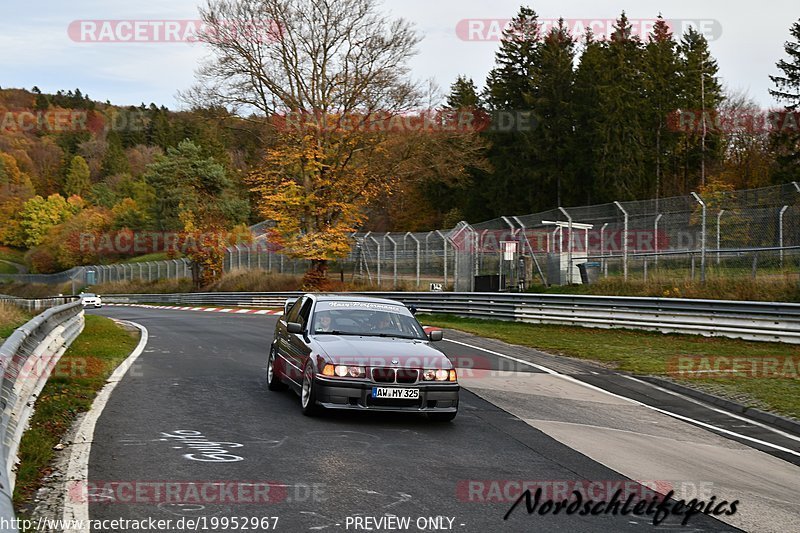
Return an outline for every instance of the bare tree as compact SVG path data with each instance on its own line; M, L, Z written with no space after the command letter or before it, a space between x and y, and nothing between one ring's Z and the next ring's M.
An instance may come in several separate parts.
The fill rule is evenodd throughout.
M255 112L266 116L290 112L328 115L367 114L377 111L399 114L414 108L420 100L419 86L409 79L408 61L415 53L419 38L409 22L401 19L391 21L377 12L376 0L210 0L199 12L206 28L198 37L211 48L212 56L197 72L198 85L186 95L189 99L206 105L210 102L223 105L235 111Z

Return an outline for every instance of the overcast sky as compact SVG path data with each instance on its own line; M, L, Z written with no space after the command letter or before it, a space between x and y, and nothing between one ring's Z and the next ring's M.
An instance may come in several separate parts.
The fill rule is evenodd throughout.
M109 0L40 0L36 1L4 0L0 12L0 87L30 87L37 85L46 92L78 87L95 99L125 105L153 102L177 109L176 92L192 85L194 69L206 52L201 45L182 42L153 43L81 42L79 31L68 31L75 20L197 20L198 0L137 0L133 2ZM613 19L624 9L630 18L647 25L661 12L666 19L701 24L710 39L711 50L720 65L720 75L726 88L745 92L765 108L776 105L768 92L771 85L768 75L776 73L775 62L784 56L783 44L789 37L789 26L800 17L800 4L795 0L766 0L761 3L725 0L614 0L547 0L528 3L544 19L567 18L573 26ZM491 23L478 21L506 20L517 12L522 2L503 0L384 0L383 9L394 17L402 17L414 22L424 38L412 63L415 78L433 78L444 92L459 74L466 74L482 87L498 46L497 41L484 39L493 35Z

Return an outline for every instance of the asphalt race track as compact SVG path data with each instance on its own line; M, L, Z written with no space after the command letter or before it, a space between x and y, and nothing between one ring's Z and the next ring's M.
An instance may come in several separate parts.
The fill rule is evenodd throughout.
M450 356L475 358L504 376L501 382L466 372L458 417L451 423L433 423L422 417L364 413L333 413L316 419L303 416L293 392L268 392L265 381L266 356L276 317L117 307L91 312L135 322L147 327L150 337L145 350L113 393L96 427L89 465L90 487L102 487L88 509L91 519L136 518L172 519L216 517L217 530L224 530L219 519L279 517L265 524L276 531L642 531L738 531L736 527L700 513L681 526L682 515L670 516L656 527L651 516L527 514L524 502L504 521L519 491L510 498L470 489L529 479L552 484L596 481L623 482L647 467L632 459L643 441L663 447L661 429L673 437L677 427L686 432L685 443L705 442L731 454L749 454L792 476L796 467L776 453L772 454L638 406L618 405L615 399L580 398L595 391L576 392L549 385L554 377L528 364L514 364L485 350L445 341L437 345ZM608 445L600 434L564 429L579 422L594 429L600 410L642 425L636 430L616 429L639 435L644 440ZM235 486L240 492L226 498L180 501L157 496L145 487L182 482L205 486ZM411 519L407 528L372 521L388 516ZM518 383L540 383L551 397L531 396L530 386ZM792 493L773 519L782 520L780 511L797 512ZM749 495L743 485L740 506L747 507ZM259 498L243 488L261 489ZM781 477L759 472L777 483ZM757 515L751 506L749 524Z

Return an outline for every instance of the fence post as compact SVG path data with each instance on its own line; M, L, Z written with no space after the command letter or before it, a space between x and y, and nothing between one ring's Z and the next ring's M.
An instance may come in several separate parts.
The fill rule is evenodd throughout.
M784 240L783 223L784 215L789 206L785 204L781 209L779 213L779 242L780 252L779 250L780 258L780 265L782 269L784 265L784 252L783 248L784 244Z
M627 281L628 277L628 223L629 217L628 213L622 206L619 201L614 201L615 206L622 212L624 218L623 245L623 266L624 280Z
M377 269L376 267L377 273L377 284L379 289L381 286L381 245L379 241L374 237L369 234L372 232L368 232L367 236L374 241L377 247L377 258L376 263Z
M568 258L567 263L567 284L572 285L573 281L573 277L572 273L573 267L572 251L573 245L572 238L573 240L573 222L572 218L563 207L559 206L558 209L566 216L568 223L568 247L567 254ZM562 240L563 242L563 235ZM560 257L559 260L560 263Z
M478 239L479 268L478 269L479 273L483 269L484 263L484 253L485 237L489 230L487 229L482 230Z
M478 233L471 225L467 224L468 230L471 236L469 249L470 257L470 292L475 292L475 278L478 273L478 266L477 262L478 258L477 254L477 250Z
M426 258L425 263L426 267L430 267L430 261L429 240L430 236L434 233L431 231L426 234L425 241L425 256Z
M724 209L720 209L717 216L717 228L716 243L717 253L716 262L719 267L720 262L721 232L721 217L725 211Z
M527 235L527 229L523 222L516 216L513 217L513 219L520 226L522 234L528 246L532 258L544 286L546 286L547 282L533 250Z
M446 288L447 284L448 267L447 262L447 237L439 230L435 230L435 233L439 235L442 240L443 252L443 279L444 285Z
M404 236L403 240L404 244L404 251L405 249L405 240L407 236L413 239L416 244L416 285L419 289L420 283L420 242L411 232L407 232Z
M658 275L659 250L659 246L658 237L659 237L658 228L659 222L664 215L659 212L655 218L654 225L654 230L655 256L654 258L656 271L656 275Z
M605 254L605 230L609 223L605 222L601 228L600 237L600 251L602 263L602 267L604 272L604 278L608 278L608 264L607 260L603 258Z
M397 261L397 243L390 235L391 232L387 232L384 236L384 239L388 239L392 243L393 249L393 284L395 291L398 286Z
M692 195L701 207L702 212L701 223L702 224L701 231L701 257L700 278L701 284L705 283L706 248L706 205L705 203L696 192L691 192Z

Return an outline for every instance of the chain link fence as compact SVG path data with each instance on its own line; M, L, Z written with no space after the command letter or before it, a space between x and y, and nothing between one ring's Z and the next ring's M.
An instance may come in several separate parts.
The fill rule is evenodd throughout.
M656 199L557 209L521 216L505 216L475 224L460 222L453 228L423 232L353 233L351 253L331 264L331 275L375 289L410 289L472 291L522 290L533 285L560 285L590 283L601 278L668 282L701 281L722 277L781 278L800 277L800 185L794 183L749 190L718 192ZM194 272L188 259L80 267L56 274L2 275L0 279L60 284L72 280L89 284L122 281L191 278ZM264 222L251 227L254 242L229 248L225 254L223 272L250 270L299 275L308 270L310 262L283 255L281 248L268 241L270 223Z

